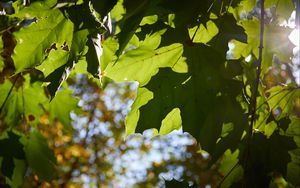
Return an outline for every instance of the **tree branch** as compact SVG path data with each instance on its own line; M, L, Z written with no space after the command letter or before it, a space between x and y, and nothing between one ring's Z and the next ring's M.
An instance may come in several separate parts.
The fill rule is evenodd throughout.
M249 138L251 139L253 132L253 128L255 120L256 114L257 102L258 90L260 79L261 70L262 58L263 50L264 32L264 0L260 0L261 4L261 11L260 30L260 40L259 53L258 62L256 70L256 79L254 85L252 97L251 101L251 111L250 130L250 136Z
M262 60L263 51L264 31L264 14L265 16L264 7L264 0L260 0L260 8L261 12L260 17L261 17L260 22L260 37L259 54L258 61L256 69L256 78L253 87L251 99L250 110L250 114L251 116L249 129L248 134L246 140L247 145L246 150L244 154L243 160L245 167L244 165L245 171L244 180L246 180L246 186L248 187L247 183L248 183L252 182L251 177L252 176L250 172L252 168L250 163L249 162L251 151L250 153L251 148L251 144L253 136L253 129L256 117L257 104L258 90L260 79Z

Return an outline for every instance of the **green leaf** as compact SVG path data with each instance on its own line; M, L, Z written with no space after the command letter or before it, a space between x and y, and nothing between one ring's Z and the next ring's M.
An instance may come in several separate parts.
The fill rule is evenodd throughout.
M162 121L172 109L179 108L182 120L183 130L192 134L201 144L204 150L215 154L214 157L218 158L229 146L234 148L240 139L244 129L243 125L247 125L246 118L239 104L236 100L236 96L240 91L240 87L239 83L222 76L225 71L224 66L224 62L217 52L210 47L198 44L192 47L188 46L184 48L184 53L188 66L188 73L176 73L168 69L160 69L157 75L154 76L148 84L144 86L149 90L153 92L154 97L143 99L142 95L138 95L135 102L135 107L140 108L138 123L134 125L137 119L130 113L126 119L132 123L125 126L132 130L136 129L137 132L142 132L146 129L153 128L159 129ZM234 130L227 136L223 138L216 144L217 140L221 136L222 124L231 121L234 125ZM224 111L219 108L220 106L228 110ZM132 111L137 112L137 108L132 108Z
M22 94L14 89L11 93L7 99L5 98L8 96L10 88L13 87L10 81L6 80L6 83L3 84L5 89L1 98L3 102L1 103L3 106L3 104L5 100L7 100L3 107L1 113L1 117L4 117L4 120L7 125L12 126L18 125L21 120L21 114L23 113L22 100Z
M112 37L110 37L102 42L103 53L100 59L100 65L101 71L104 71L109 63L111 63L115 61L117 57L116 58L115 54L118 48L118 44L117 40Z
M240 59L241 57L245 58L251 54L252 48L251 46L245 43L239 42L241 41L234 40L230 42L233 43L234 47L231 53L232 53L233 56L232 59Z
M293 56L292 51L293 47L294 47L288 37L291 31L291 29L284 27L273 25L265 25L264 40L263 47L264 45L263 51L262 72L264 73L268 71L268 68L272 65L273 59L273 55L275 55L282 61L286 62L290 62L290 58ZM253 53L258 59L258 48L260 44L259 38L260 34L260 24L258 20L253 20L251 21L243 21L241 24L245 31L248 37L247 42L251 47ZM248 51L250 47L244 47ZM276 40L273 39L276 38Z
M287 173L287 180L293 184L294 185L299 185L300 181L299 179L300 173L300 167L299 163L292 162L288 164L287 167L288 172ZM299 157L299 154L298 155Z
M63 124L65 129L69 131L71 131L72 130L70 114L71 111L77 108L78 99L72 96L72 91L70 90L62 90L58 92L57 93L57 94L51 102L50 101L49 108L49 120L51 121L58 120Z
M131 125L132 127L136 127L136 132L142 132L147 129L152 128L160 129L162 121L167 115L171 111L178 106L176 105L177 101L176 102L177 97L180 99L181 84L185 82L188 78L188 75L184 74L175 73L169 68L165 68L159 70L158 74L153 77L150 82L146 85L147 91L151 93L151 98L149 98L149 95L138 95L136 99L135 103L139 104L140 102L144 103L136 106L140 108L140 115L138 121L135 121L136 125ZM127 120L134 117L127 116ZM146 100L148 103L144 105ZM181 114L183 112L180 107Z
M20 141L21 136L18 135L11 131L5 133L8 135L2 139L0 139L0 149L1 147L0 153L0 157L4 157L3 158L1 166L1 172L7 177L12 180L14 177L13 178L16 162L15 164L14 159L25 159L25 154L23 149L23 145Z
M244 0L240 1L240 2L237 7L233 9L234 8L230 8L229 11L230 12L233 14L236 19L236 20L240 20L240 18L244 16L245 13L246 17L250 11L256 7L256 0Z
M270 7L275 6L276 8L276 15L285 19L286 20L288 20L290 17L292 12L295 8L293 1L294 0L266 0L265 3L265 8L272 8Z
M288 20L290 17L292 13L295 8L295 6L293 0L278 0L278 2L276 10L277 15L284 18L286 20Z
M137 96L134 102L131 107L131 110L126 117L125 121L126 129L126 136L135 133L137 123L140 115L140 111L139 108L144 105L148 103L148 101L152 99L153 97L153 93L147 89L145 88L138 88L137 95Z
M300 125L300 119L298 118L293 117L291 120L291 124L290 122L288 129L286 131L286 135L289 136L293 136L294 138L294 140L298 147L300 148L300 128L299 123Z
M0 91L1 89L0 96L0 103L1 107L3 105L8 94L10 89L11 89L12 85L13 85L10 81L6 80L4 83L0 84Z
M27 120L31 123L35 123L39 122L39 117L44 113L43 108L41 105L49 102L44 93L44 90L40 82L36 82L32 84L30 83L30 79L28 75L23 78L18 76L14 78L19 80L15 81L20 83L20 80L25 79L23 85L19 88L14 87L11 92L4 106L3 105L3 110L1 114L4 118L5 122L10 126L14 126L18 125L21 120ZM0 95L0 104L4 104L3 103L9 93L9 90L14 86L8 80L2 85L0 85L1 91L3 91L2 95ZM33 118L33 120L29 120Z
M119 60L117 64L113 65L112 63L108 65L105 70L104 75L118 82L131 81L138 81L142 87L144 85L150 80L150 78L157 73L160 67L171 67L175 65L178 61L181 56L183 50L181 44L173 44L173 45L162 47L156 50L152 50L151 48L147 47L141 46L137 49L131 50L124 54Z
M48 97L47 99L44 92L43 87L41 87L41 83L35 83L31 85L28 84L26 88L25 86L23 90L23 94L22 98L25 100L23 102L24 110L26 117L30 121L30 119L34 118L35 119L30 122L32 123L34 122L32 121L39 122L39 118L44 112L43 108L41 106L49 101ZM28 117L31 116L31 118Z
M89 33L87 29L86 29L75 32L73 35L72 43L71 44L69 53L65 53L61 54L62 56L61 58L58 59L53 61L50 60L47 65L41 65L42 67L46 66L47 70L52 73L48 75L45 79L47 81L51 83L47 86L49 92L51 96L51 98L53 98L63 82L67 79L70 73L74 67L77 62L87 53L87 49L86 45L88 38L87 38ZM65 61L64 63L59 62L55 62L61 60L62 57ZM56 68L56 69L49 69L51 68ZM65 54L67 57L63 56ZM62 65L59 67L57 66ZM92 48L94 48L93 45Z
M293 184L294 185L298 185L300 182L299 178L298 178L300 174L300 133L300 119L295 117L293 117L292 119L291 117L291 122L287 130L286 131L286 135L289 136L293 136L295 142L298 148L293 150L289 151L289 153L291 157L291 162L288 164L287 169L287 180Z
M223 55L223 58L226 58L226 54L224 52L228 50L228 43L233 40L237 40L241 42L246 42L247 38L247 37L244 30L238 23L232 15L228 14L225 14L221 16L214 20L214 22L219 29L220 27L218 34L209 41L209 45L219 52L220 55Z
M206 24L206 26L205 26L202 24L201 24L198 29L198 26L192 27L194 28L189 29L189 35L191 39L192 39L194 35L194 38L193 43L205 43L209 42L212 38L218 34L219 30L217 26L215 25L213 21L209 20Z
M269 123L264 126L264 132L268 139L270 136L271 136L276 129L277 128L277 124L273 121Z
M97 38L101 35L93 35L89 36L87 41L88 51L86 55L87 67L87 71L92 74L95 78L97 78L99 77L99 73L100 67L99 69L100 64L99 60L103 52L101 44L101 37L99 38Z
M34 131L30 133L29 137L25 146L25 150L27 161L29 165L34 171L42 180L51 181L56 175L56 162L55 157L53 151L49 149L47 141L39 132L35 131Z
M67 44L65 45L70 47L71 43L73 34L73 25L71 21L65 18L61 11L54 9L45 9L43 2L36 2L25 8L19 14L31 18L36 18L36 21L28 26L21 28L19 32L14 32L14 35L17 41L17 45L14 50L13 58L16 70L17 73L23 71L24 69L31 68L41 63L45 58L47 54L46 52L49 47L55 43L59 45Z
M221 186L222 188L226 188L232 186L232 184L240 180L243 176L243 167L237 163L239 162L239 159L238 159L240 151L239 150L235 150L234 152L229 151L231 150L226 150L221 160L221 164L219 168L220 172L227 178L222 182Z
M111 19L115 19L117 22L121 20L123 16L126 12L123 6L123 2L122 1L118 1L117 3L110 12L111 18Z
M221 138L222 137L226 137L229 133L230 135L230 132L234 130L234 126L231 122L229 123L224 123L222 126Z
M269 139L264 135L260 133L254 133L253 138L251 145L251 154L249 154L251 157L251 164L250 162L251 169L256 169L250 173L252 174L247 174L252 183L251 187L252 186L263 185L269 185L269 179L268 175L272 172L276 172L280 174L284 177L288 176L287 175L287 166L290 161L291 163L291 157L288 152L288 151L296 149L297 147L291 136L280 135L279 131L275 131L270 137ZM261 147L256 147L259 145Z
M121 31L123 31L118 34L119 44L119 48L116 53L117 56L120 56L123 51L134 34L139 25L142 20L143 16L144 18L145 10L147 9L149 2L148 0L139 1L138 3L134 2L134 4L132 0L128 0L124 2L124 8L126 9L126 13L123 18L124 22L121 27Z
M3 61L2 57L0 57L0 72L2 72L3 68L4 70L5 65Z
M297 104L297 100L299 100L300 96L300 88L287 87L281 86L275 86L268 90L269 96L267 99L267 101L274 115L277 119L293 114L297 113L293 111L294 105Z
M165 135L173 131L173 130L177 130L181 128L182 124L182 122L180 114L180 109L178 108L174 108L173 110L168 113L166 117L162 120L161 126L159 132L160 135Z
M26 162L27 161L23 160L14 159L15 168L14 169L13 175L11 179L11 180L7 178L6 180L8 185L9 184L12 188L17 188L21 186L23 184L25 172L26 172Z
M173 0L171 4L169 0L163 0L160 5L164 8L173 13L172 17L174 24L175 28L180 29L184 28L193 27L198 21L198 20L202 21L207 19L206 14L204 17L204 13L206 13L209 8L211 4L211 2L205 1L192 0L187 3L183 1L179 0ZM201 16L201 19L198 18Z
M300 164L300 148L297 149L289 151L289 153L291 156L291 160L296 163L299 164Z
M156 21L157 23L158 17L157 15L152 15L150 16L145 16L142 20L140 24L140 26L147 25L147 24L151 25L155 23Z
M57 69L62 66L67 62L69 54L70 53L60 48L56 49L58 50L51 50L48 56L43 62L43 63L35 68L43 72L44 76L46 77L48 76Z

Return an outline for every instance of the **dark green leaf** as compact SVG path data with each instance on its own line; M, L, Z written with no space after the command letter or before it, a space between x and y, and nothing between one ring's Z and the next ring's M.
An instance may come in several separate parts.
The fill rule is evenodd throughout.
M135 122L137 117L130 113L127 118L126 125L129 131L136 129L137 132L141 132L146 129L151 128L159 129L162 121L173 108L180 108L183 125L183 130L192 134L201 144L204 150L212 153L216 152L214 157L218 158L225 150L229 146L233 147L240 140L243 130L243 125L247 124L243 111L235 98L239 91L240 83L221 77L224 70L222 59L217 54L214 50L209 47L201 45L190 47L186 47L184 53L187 59L187 63L189 67L189 72L185 74L176 73L168 69L160 69L159 73L151 79L151 80L145 87L153 92L153 99L151 94L146 89L143 95L138 95L137 99L132 109L137 113L139 112L139 119L136 126ZM228 122L233 122L234 126L234 130L228 136L221 139L216 146L217 139L221 136L222 125ZM218 106L222 106L226 111L223 110ZM234 90L229 88L235 88Z
M103 19L104 15L105 17L115 5L117 2L117 0L100 0L102 1L96 0L91 0L91 4L92 3L94 9L100 14L102 19Z
M2 163L1 166L1 172L6 176L11 179L13 178L13 173L15 168L15 164L14 159L25 159L25 154L23 148L24 147L22 143L20 141L21 136L18 135L11 131L9 131L8 133L7 131L7 136L0 140L0 148L1 148L0 152L0 156L3 157Z
M276 130L268 140L263 134L259 133L254 134L253 140L251 146L251 152L250 157L251 163L251 169L252 174L247 174L252 182L252 186L261 186L266 185L267 187L271 178L267 176L272 172L276 172L286 177L287 175L287 166L290 161L291 163L291 157L288 152L289 150L293 150L297 148L297 147L292 137L281 135Z
M89 38L87 42L88 50L87 54L86 55L87 67L87 71L93 75L94 77L99 78L99 73L100 67L99 69L100 63L100 61L99 61L102 54L102 50L101 41L100 35L96 36L89 36Z
M165 187L168 188L195 188L197 187L196 184L194 184L190 186L189 183L188 183L184 181L180 181L172 180L170 181L165 181Z

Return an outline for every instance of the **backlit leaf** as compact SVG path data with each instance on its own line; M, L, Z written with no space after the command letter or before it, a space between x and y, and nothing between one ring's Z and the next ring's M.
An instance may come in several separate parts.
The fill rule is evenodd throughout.
M276 8L276 15L281 17L287 20L288 20L291 15L291 13L295 7L293 1L294 0L266 0L265 3L265 8L272 8L270 7L275 6Z
M272 64L273 60L273 56L275 55L282 61L286 62L290 62L290 58L292 57L292 50L293 46L288 37L291 31L291 29L285 27L270 25L265 25L263 50L262 70L264 74ZM247 42L251 47L253 54L258 58L259 37L260 33L260 24L258 20L254 20L250 21L243 21L241 24L245 30L245 31L248 36ZM249 46L244 48L249 52ZM276 40L273 39L276 38Z
M56 175L56 162L55 157L53 151L49 149L47 141L39 132L35 131L34 131L30 133L29 137L25 146L25 150L27 161L29 165L37 174L41 179L48 181L52 180Z
M141 46L137 49L131 50L124 54L115 65L110 63L105 70L104 75L114 80L119 82L130 81L138 81L142 87L144 85L150 80L150 78L157 73L160 67L171 67L175 65L178 61L182 53L182 44L174 44L169 46L164 47L153 50L146 47Z
M30 18L34 18L37 20L30 25L20 29L20 31L13 33L17 41L17 45L14 51L13 58L15 65L16 71L20 72L27 68L40 64L46 56L46 52L49 47L55 43L59 45L63 45L64 43L69 46L70 46L72 40L73 32L73 25L71 21L65 18L65 16L59 10L55 9L45 9L43 2L36 2L27 8L24 8L21 13L25 16Z
M53 98L58 90L62 84L68 77L70 73L73 69L76 63L87 53L87 49L86 44L88 40L88 30L84 29L86 30L81 30L74 33L73 36L71 45L69 46L70 50L68 53L61 51L59 52L55 52L56 54L62 56L57 59L50 59L48 62L46 58L46 60L45 65L41 65L38 69L43 69L43 68L47 69L46 73L51 72L46 78L45 80L50 82L50 83L47 87L49 91L52 98ZM65 60L65 62L60 62L61 60ZM52 69L55 67L57 69ZM90 47L94 48L93 46Z
M272 110L272 112L275 116L276 118L280 118L291 114L295 114L295 112L293 112L293 109L300 97L300 89L291 87L292 88L280 86L276 86L267 91L271 94L270 95L267 100L271 110Z
M218 27L215 25L213 21L208 21L205 26L202 23L198 29L198 26L192 27L194 28L189 29L189 35L191 39L194 35L194 39L193 42L198 43L206 43L210 41L219 31Z
M165 135L173 131L173 130L177 130L181 128L182 124L182 122L180 114L180 109L178 108L174 108L173 110L168 113L166 117L162 120L161 126L158 134Z
M35 122L38 122L40 116L44 112L43 109L42 104L49 101L46 97L40 83L37 82L32 84L28 83L30 82L29 77L26 76L26 81L21 88L13 88L4 106L3 105L3 110L1 115L4 115L5 122L10 126L14 126L18 125L21 120L26 120L31 116L35 117ZM0 101L2 105L3 103L9 93L9 91L13 85L7 81L2 85L3 89L3 94L1 91ZM17 77L14 78L20 80L23 78Z
M49 118L52 122L53 121L56 119L58 120L64 125L65 129L69 131L72 130L70 114L71 111L77 108L78 99L74 98L72 95L72 91L70 90L62 90L58 92L54 99L50 102L49 107Z

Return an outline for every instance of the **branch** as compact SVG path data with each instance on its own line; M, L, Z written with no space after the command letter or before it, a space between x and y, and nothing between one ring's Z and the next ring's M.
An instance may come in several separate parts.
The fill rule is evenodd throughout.
M263 51L264 31L264 13L265 15L264 8L264 0L260 0L261 8L260 6L261 13L260 18L261 16L260 23L260 39L259 52L258 63L256 69L256 78L252 92L250 108L251 114L250 124L248 134L246 140L247 147L243 157L245 168L245 176L249 176L248 171L248 170L252 168L253 167L249 166L248 159L250 158L251 140L252 142L253 133L253 129L256 117L257 104L258 90L260 80L261 68ZM251 177L244 177L245 179L250 178L251 180Z
M251 138L253 133L253 128L255 120L257 104L258 89L259 85L261 70L262 58L263 50L264 24L264 0L260 0L261 4L261 11L260 30L260 39L259 54L257 67L256 72L256 79L254 84L254 88L251 101L252 101L251 106L251 112L250 129L250 133L248 138L248 142Z
M296 21L296 27L299 28L300 28L300 0L296 0L296 18L295 23Z

